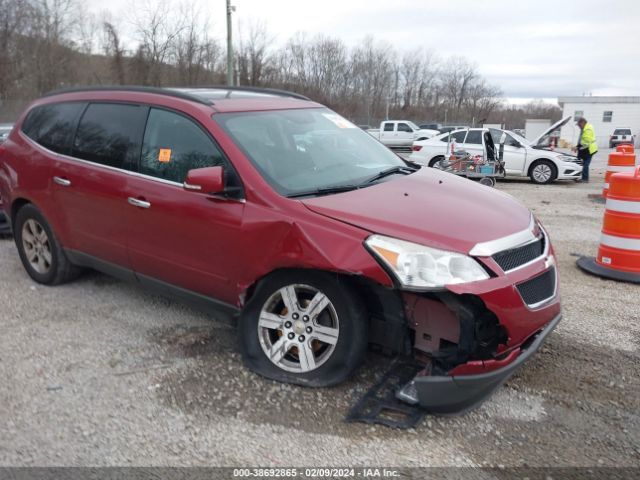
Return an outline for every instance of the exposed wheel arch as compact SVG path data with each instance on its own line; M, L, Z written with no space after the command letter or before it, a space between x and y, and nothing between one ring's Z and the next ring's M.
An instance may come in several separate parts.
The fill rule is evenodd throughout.
M285 272L295 273L316 272L330 275L356 293L366 309L369 321L369 343L377 346L384 351L411 353L406 348L410 348L406 342L406 336L408 329L404 312L404 305L399 291L385 287L365 277L347 272L343 272L310 268L279 268L268 273L253 282L241 295L241 308L245 307L255 293L257 286L271 276Z
M26 205L33 203L24 198L18 198L13 201L13 202L11 206L11 210L10 212L11 218L10 218L12 229L15 222L15 220L16 216L19 210Z

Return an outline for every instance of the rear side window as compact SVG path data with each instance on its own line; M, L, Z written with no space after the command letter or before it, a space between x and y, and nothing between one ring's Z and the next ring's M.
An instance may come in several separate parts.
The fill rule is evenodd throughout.
M73 144L72 156L96 163L117 168L134 169L140 154L141 143L146 115L149 108L135 105L115 104L90 104L81 119L78 128Z
M459 143L464 143L465 135L466 137L467 132L466 130L462 130L451 134L451 139L456 141L454 142Z
M384 126L384 131L394 131L394 124L392 123L385 123Z
M482 132L479 130L471 130L468 134L464 143L469 144L477 144L481 145L482 143Z
M48 149L57 153L68 154L70 149L73 134L78 117L86 104L85 103L65 103L46 105L36 107L30 111L22 126L22 131L30 138L39 144Z
M144 174L180 183L184 182L187 172L192 169L225 165L224 158L221 152L213 142L197 124L184 116L164 110L151 108L144 136L140 172Z

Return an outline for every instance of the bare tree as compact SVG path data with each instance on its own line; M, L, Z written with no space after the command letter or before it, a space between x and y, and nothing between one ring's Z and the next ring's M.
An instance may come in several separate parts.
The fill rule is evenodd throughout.
M246 36L241 24L240 31L240 37L236 48L238 69L241 83L256 86L261 85L267 68L270 68L271 58L268 51L269 47L273 42L274 38L269 32L264 22L258 21L253 21L249 23Z
M147 0L135 14L134 25L139 42L136 57L137 61L147 63L146 67L139 72L145 72L146 76L141 78L141 83L156 86L161 86L163 79L163 70L166 64L171 62L176 40L185 29L185 21L183 17L174 15L170 12L169 3L165 0L153 4L151 0Z
M124 63L124 53L122 45L121 47L120 37L113 23L106 21L103 24L103 28L106 36L105 47L105 54L107 57L111 57L111 70L116 82L121 85L126 84L125 68Z

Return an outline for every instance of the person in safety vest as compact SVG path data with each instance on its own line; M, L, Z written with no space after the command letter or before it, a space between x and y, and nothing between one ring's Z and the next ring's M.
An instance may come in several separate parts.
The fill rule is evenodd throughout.
M572 150L577 153L578 158L583 159L582 182L589 182L589 168L593 155L598 152L598 150L594 128L584 117L580 117L577 122L577 124L581 130L577 146Z

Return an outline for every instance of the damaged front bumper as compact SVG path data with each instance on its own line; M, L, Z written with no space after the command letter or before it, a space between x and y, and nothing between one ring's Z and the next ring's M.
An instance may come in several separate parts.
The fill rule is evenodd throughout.
M507 364L487 373L456 375L430 376L418 376L398 391L396 397L405 402L419 405L431 413L445 415L455 415L464 413L474 408L484 401L535 353L545 339L557 325L562 317L559 313L542 329L532 336L516 350L511 352L503 361Z

